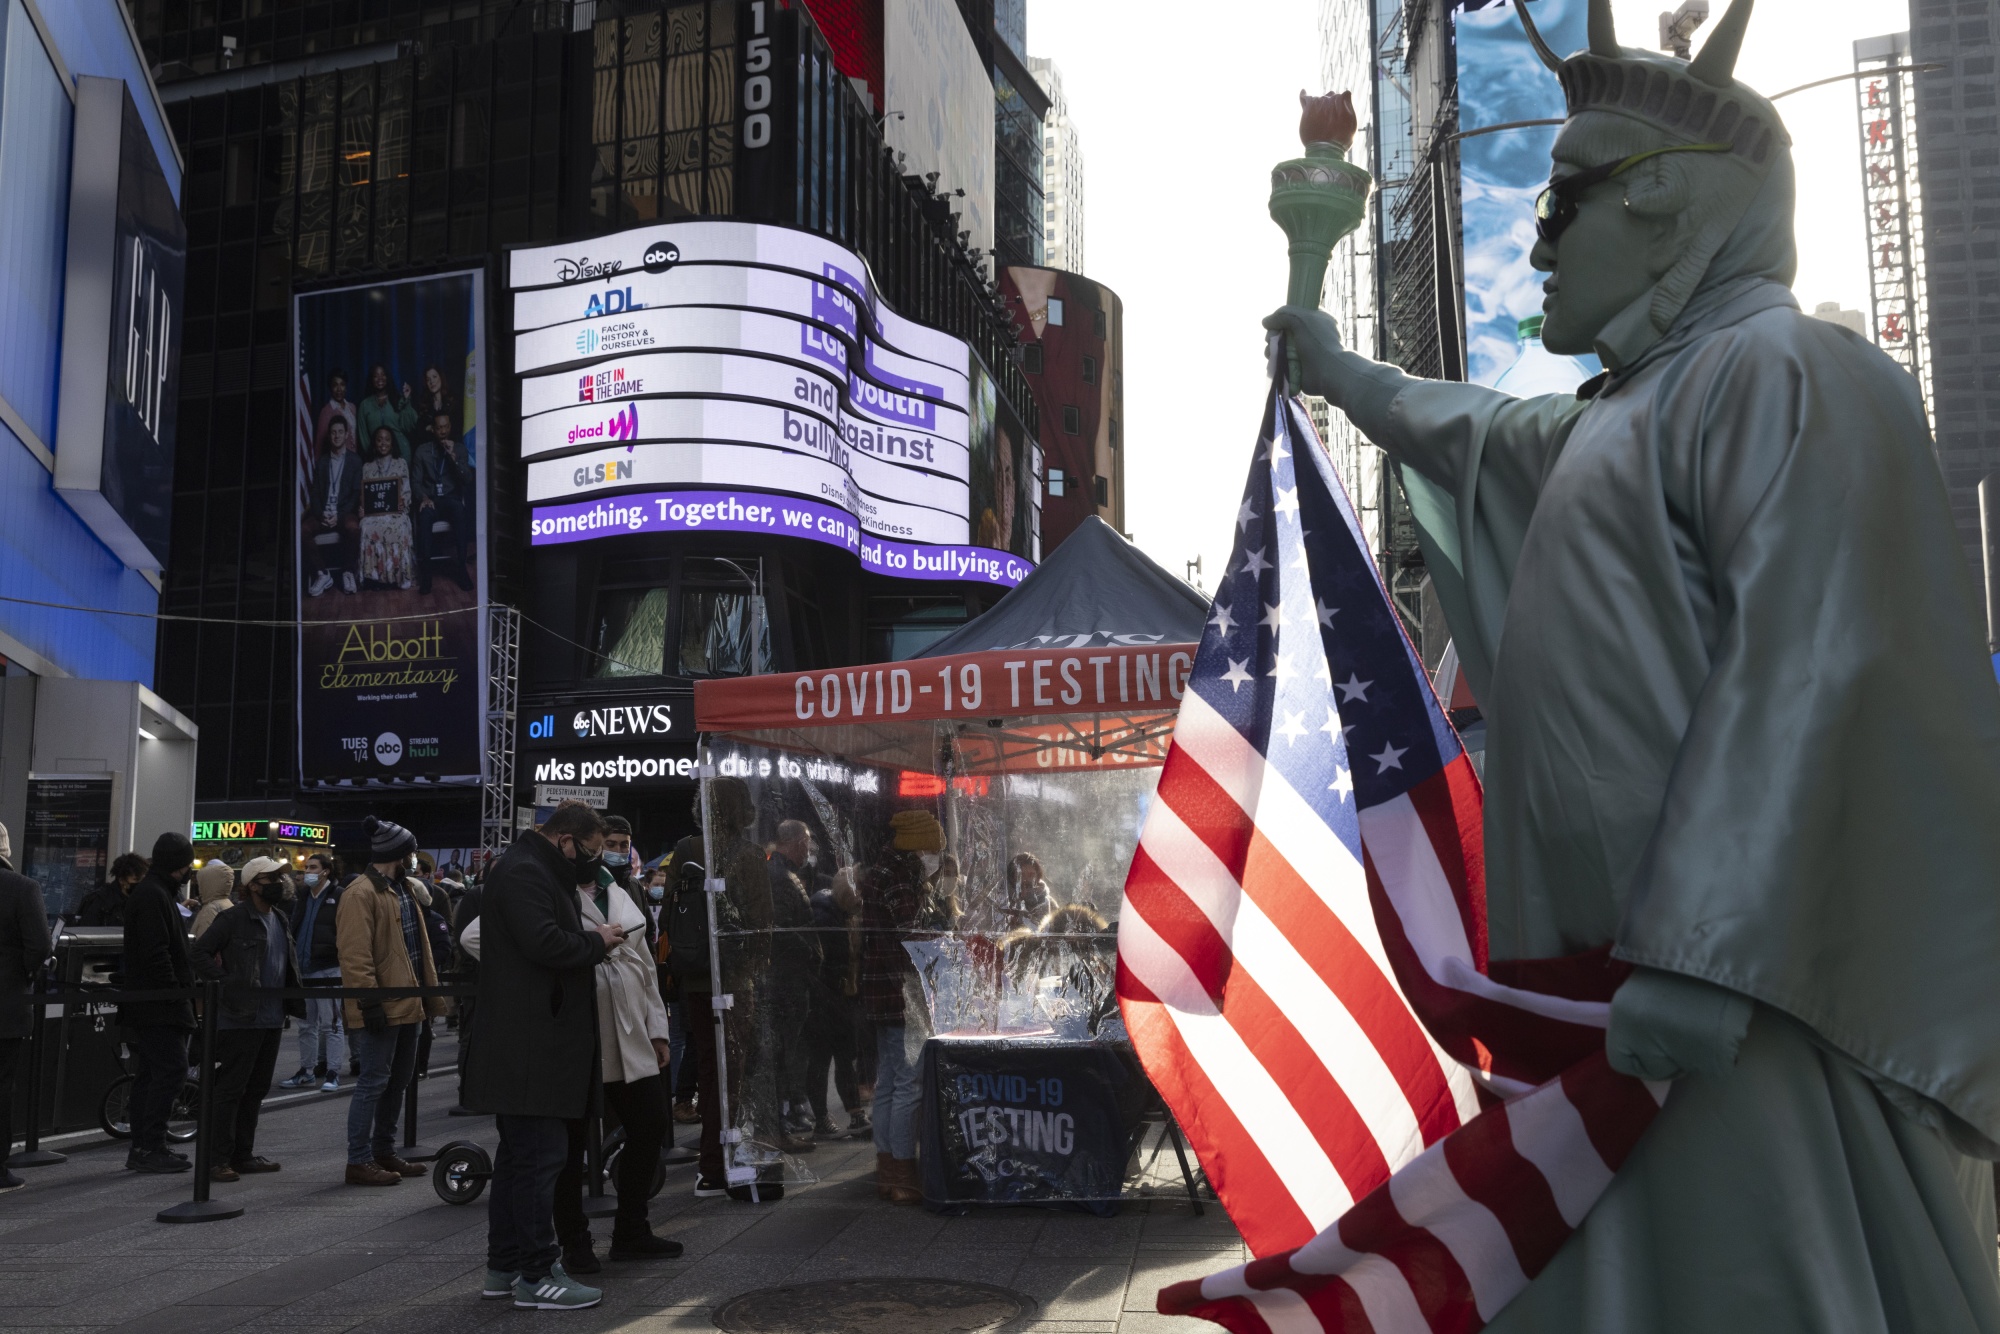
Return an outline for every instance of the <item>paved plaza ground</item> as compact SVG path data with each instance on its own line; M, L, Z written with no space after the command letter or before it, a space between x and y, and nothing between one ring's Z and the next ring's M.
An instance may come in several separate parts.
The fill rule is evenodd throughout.
M1240 1263L1248 1257L1227 1217L1213 1203L1197 1218L1184 1199L1158 1198L1127 1204L1116 1218L1012 1207L950 1218L878 1202L872 1189L873 1147L868 1141L834 1140L803 1159L821 1179L765 1206L692 1198L692 1166L674 1167L651 1208L655 1230L686 1246L678 1261L604 1265L602 1307L575 1313L530 1313L478 1297L485 1249L486 1200L461 1208L441 1203L426 1178L378 1190L341 1185L347 1093L290 1099L266 1109L256 1149L284 1165L281 1173L213 1187L215 1195L247 1206L238 1219L185 1227L157 1223L156 1212L191 1195L191 1178L142 1176L124 1171L125 1145L101 1140L56 1145L71 1156L65 1165L23 1171L29 1186L0 1198L0 1330L126 1333L444 1334L539 1325L579 1334L710 1330L717 1307L746 1291L814 1281L885 1276L953 1279L995 1285L1032 1298L1033 1312L1012 1329L1057 1334L1190 1334L1203 1326L1152 1311L1159 1287ZM448 1117L457 1082L447 1075L420 1084L419 1144L429 1150L461 1137L493 1148L491 1119ZM608 1219L596 1225L600 1257L608 1243ZM452 1047L439 1043L436 1064L447 1071Z

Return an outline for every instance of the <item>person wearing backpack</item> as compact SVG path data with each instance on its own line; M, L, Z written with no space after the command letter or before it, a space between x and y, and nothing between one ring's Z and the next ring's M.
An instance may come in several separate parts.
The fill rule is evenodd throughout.
M293 904L298 974L304 987L338 988L341 980L337 928L337 911L342 889L331 854L315 853L306 859L302 875L304 894ZM282 1088L298 1090L319 1081L323 1092L337 1091L347 1055L341 1002L336 998L307 1000L306 1015L299 1025L299 1070L278 1084Z

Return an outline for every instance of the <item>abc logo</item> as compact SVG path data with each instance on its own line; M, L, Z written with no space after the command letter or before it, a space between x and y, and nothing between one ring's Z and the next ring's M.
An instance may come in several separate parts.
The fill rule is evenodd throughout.
M373 747L375 758L386 767L396 765L404 754L404 744L398 734L386 732L377 737Z
M655 274L663 273L679 260L680 254L677 246L668 241L656 241L649 246L643 255L643 265L647 272Z

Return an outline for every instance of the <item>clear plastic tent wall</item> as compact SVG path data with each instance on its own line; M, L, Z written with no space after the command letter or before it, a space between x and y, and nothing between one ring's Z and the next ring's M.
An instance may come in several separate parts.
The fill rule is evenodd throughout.
M855 1114L909 1117L907 1132L876 1137L901 1158L922 1142L926 1202L1072 1200L1093 1204L1182 1185L1137 1152L1154 1099L1127 1045L1114 993L1116 918L1128 869L1165 754L1193 646L1076 655L1066 679L1101 685L1064 690L1064 655L1051 655L1040 670L1026 655L982 654L833 673L703 683L699 699L713 977L719 978L724 1157L732 1185L811 1181L805 1149L816 1125L847 1133ZM898 1058L924 1081L916 1107L892 1108ZM873 698L846 677L882 673ZM925 675L937 690L926 709L912 702ZM1028 1077L1001 1056L1037 1053ZM823 702L838 691L838 713L828 719Z

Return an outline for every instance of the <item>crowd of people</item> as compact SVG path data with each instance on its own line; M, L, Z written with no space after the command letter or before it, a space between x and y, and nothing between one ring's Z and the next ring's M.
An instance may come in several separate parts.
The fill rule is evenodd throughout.
M1034 855L1016 855L1000 888L970 895L937 817L921 808L892 816L874 856L856 865L828 855L806 821L785 818L761 841L759 812L746 784L726 777L709 784L708 830L642 866L627 821L567 802L473 878L436 873L408 828L371 817L365 864L348 875L332 853L316 852L299 866L271 856L199 864L185 835L161 834L148 857L125 854L79 909L79 924L123 927L122 990L147 994L121 1004L118 1017L133 1069L128 1169L153 1174L191 1171L193 1160L167 1143L168 1112L188 1072L199 982L220 983L208 1142L211 1179L225 1184L282 1168L256 1149L260 1107L271 1089L339 1091L350 1077L345 1184L389 1188L426 1172L396 1154L398 1114L441 1014L458 1027L462 1109L494 1116L499 1141L490 1185L487 1296L547 1310L593 1305L602 1292L580 1280L602 1270L583 1207L589 1122L600 1117L621 1130L610 1260L671 1259L681 1248L651 1231L647 1200L676 1124L700 1124L696 1197L781 1198L783 1173L730 1173L723 1130L740 1130L767 1155L807 1153L832 1136L872 1136L879 1197L898 1204L918 1203L919 1056L932 1025L907 943L955 934L983 936L1016 963L1036 959L1049 931L1103 932L1105 923L1087 909L1057 905ZM50 950L39 889L10 870L0 829L0 977L12 998L26 992ZM0 1011L0 1081L9 1085L27 1023L25 1004ZM278 1080L286 1026L296 1027L296 1064ZM387 989L382 998L313 991Z

